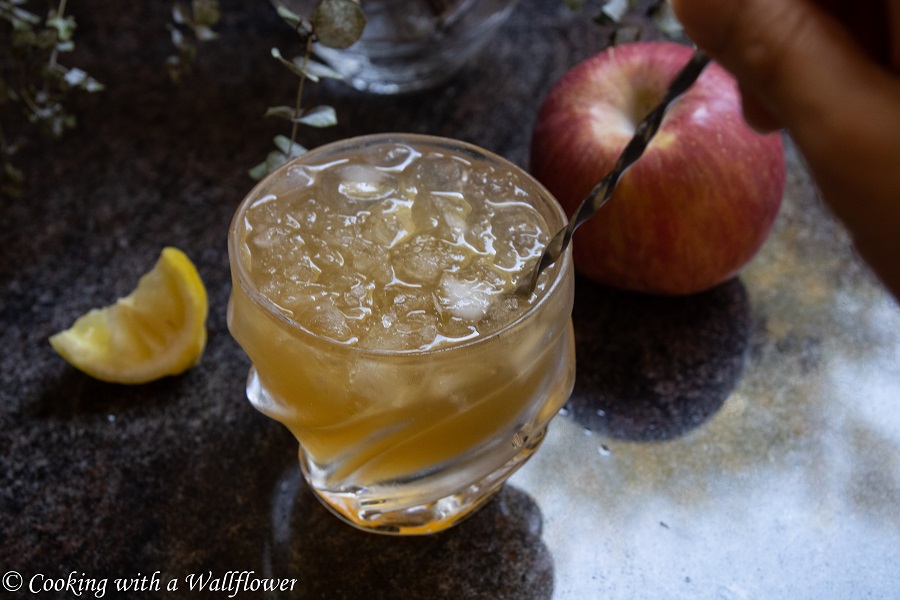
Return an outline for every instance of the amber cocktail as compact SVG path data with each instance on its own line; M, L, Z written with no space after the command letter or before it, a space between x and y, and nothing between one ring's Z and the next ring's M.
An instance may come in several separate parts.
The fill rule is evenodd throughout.
M572 326L573 278L569 254L541 275L536 291L527 298L515 292L553 233L565 225L565 215L551 195L528 174L502 158L462 142L430 136L387 134L345 140L308 152L268 177L254 188L235 213L228 240L233 286L228 315L229 328L252 361L246 394L256 408L287 426L299 442L302 473L317 496L338 515L361 529L388 533L411 534L439 531L459 521L488 499L539 446L547 425L572 392L575 366Z

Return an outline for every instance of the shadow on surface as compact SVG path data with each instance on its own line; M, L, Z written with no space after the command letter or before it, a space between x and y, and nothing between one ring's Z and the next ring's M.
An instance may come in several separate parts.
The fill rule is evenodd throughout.
M341 522L314 497L303 480L297 465L288 468L275 487L272 516L273 532L267 547L269 576L298 578L297 587L284 597L341 599L365 597L370 600L405 598L409 599L516 598L523 600L550 599L553 588L553 563L551 555L541 540L542 516L535 502L524 492L507 485L480 511L456 527L437 535L410 537L385 536L363 532Z
M750 333L749 303L745 288L737 278L702 293L680 297L659 297L617 291L580 278L576 285L576 299L573 318L575 325L578 368L575 388L567 407L573 418L587 428L616 438L639 441L665 440L683 435L703 423L719 410L739 380L744 369Z
M34 417L39 419L66 420L85 415L104 415L132 409L136 406L147 409L173 403L174 399L184 394L184 389L187 384L185 376L175 377L166 377L152 382L139 385L126 385L104 382L93 378L70 366L67 365L60 370L58 378L48 383L36 397L30 408Z

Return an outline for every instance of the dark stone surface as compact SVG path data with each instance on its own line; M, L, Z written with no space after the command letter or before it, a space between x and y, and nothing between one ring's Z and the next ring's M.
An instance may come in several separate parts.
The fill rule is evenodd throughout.
M161 571L164 577L231 569L264 571L272 530L270 509L273 490L285 470L296 474L296 444L285 429L255 412L242 393L248 361L226 330L225 309L230 286L225 237L233 211L252 184L246 172L270 151L274 134L288 133L283 122L262 118L267 106L291 103L297 81L269 56L271 46L298 53L297 40L265 1L225 2L219 40L202 48L193 73L177 86L170 84L162 64L171 49L166 28L170 7L165 3L69 3L79 25L76 53L66 58L104 83L104 93L73 98L79 127L60 142L28 146L18 161L28 180L21 200L3 202L0 259L3 387L0 391L0 447L5 448L0 479L0 566L57 577L76 571L109 578ZM540 511L524 493L509 489L466 529L433 540L400 542L368 538L337 522L302 489L299 501L309 513L291 539L316 542L291 556L273 556L277 576L312 570L319 584L302 597L351 597L360 584L385 590L367 593L372 598L395 597L392 571L404 580L427 574L404 598L473 597L548 598L552 587L552 560L540 544ZM536 100L568 65L604 43L592 24L560 7L533 2L526 3L489 46L490 59L475 64L441 90L399 97L370 96L330 82L308 90L308 105L326 101L336 107L341 124L304 137L307 147L348 136L390 130L425 132L460 137L523 163ZM209 343L201 364L183 376L135 387L98 383L65 364L45 341L89 308L106 305L129 292L165 244L180 247L194 260L209 291ZM381 557L362 569L350 559L332 570L328 557L358 550Z
M21 200L0 204L0 571L63 578L73 571L97 578L151 576L180 580L179 594L137 592L107 597L204 597L184 591L188 574L254 571L258 577L298 578L293 598L518 599L657 596L662 597L815 597L811 590L865 591L886 598L897 561L900 428L890 418L870 419L855 408L900 390L898 311L855 258L840 230L819 207L797 161L774 239L743 277L694 298L666 299L623 294L579 280L576 310L579 376L568 414L522 476L481 512L450 532L420 540L375 537L352 530L329 515L299 482L295 443L285 429L254 411L243 395L248 361L226 330L225 309L230 286L225 237L233 211L252 184L245 172L265 157L284 124L262 118L267 106L292 102L295 80L268 55L274 45L291 54L296 42L265 1L225 2L220 40L202 49L193 74L177 87L169 82L162 64L170 51L166 2L118 3L85 0L68 3L79 24L77 51L67 58L107 85L103 94L75 98L79 127L60 143L30 145L19 158L28 183ZM341 124L303 137L308 147L351 135L394 130L450 135L482 146L524 166L533 119L544 93L568 67L607 45L608 32L556 2L525 0L479 60L440 90L395 98L368 96L331 81L309 89L308 102L335 105ZM130 291L166 244L181 247L196 263L210 295L209 343L201 364L184 375L137 387L102 384L74 370L53 352L46 339L92 307L106 305ZM582 427L602 441L606 462L568 432ZM855 574L831 579L826 566L839 562ZM793 578L801 564L808 584L798 590Z

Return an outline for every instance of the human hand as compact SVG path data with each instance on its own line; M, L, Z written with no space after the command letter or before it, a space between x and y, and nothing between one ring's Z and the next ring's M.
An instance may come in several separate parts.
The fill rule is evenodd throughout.
M802 153L825 201L851 232L858 250L892 291L900 299L900 0L871 0L865 3L835 0L672 0L673 8L689 36L738 79L747 123L764 132L782 127L789 132Z

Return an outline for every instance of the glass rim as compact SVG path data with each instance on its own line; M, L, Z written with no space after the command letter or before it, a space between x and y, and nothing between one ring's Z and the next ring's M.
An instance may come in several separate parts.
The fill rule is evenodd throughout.
M287 325L293 334L298 333L347 352L380 357L405 357L452 352L487 343L525 325L543 307L558 293L567 272L572 271L572 253L570 244L558 261L546 269L545 274L553 277L546 289L527 310L508 323L487 335L479 335L446 345L433 348L399 350L363 347L338 341L313 331L285 313L253 284L238 255L237 225L245 211L259 195L259 191L273 180L280 178L293 166L346 146L359 147L372 145L378 142L422 142L460 150L508 167L527 179L540 193L541 201L549 207L559 219L558 228L564 227L568 219L563 208L551 193L535 178L523 168L497 154L476 145L458 139L428 134L387 132L345 138L316 147L289 161L257 182L238 204L229 226L227 244L231 276L254 304L263 309L266 315ZM550 231L550 237L557 231Z

